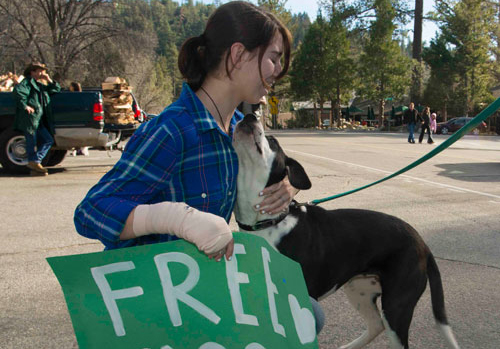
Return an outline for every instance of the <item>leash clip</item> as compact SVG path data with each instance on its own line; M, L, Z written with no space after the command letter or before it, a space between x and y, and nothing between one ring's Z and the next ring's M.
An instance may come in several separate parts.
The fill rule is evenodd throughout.
M308 206L315 206L318 204L311 201L309 201L300 203L294 200L290 203L290 205L295 207Z

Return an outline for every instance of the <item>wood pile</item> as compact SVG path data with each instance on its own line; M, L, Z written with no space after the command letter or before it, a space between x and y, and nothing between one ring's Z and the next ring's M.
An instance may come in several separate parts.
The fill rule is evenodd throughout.
M132 107L133 101L131 93L132 91L131 87L127 84L126 80L118 77L108 77L102 84L104 115L105 123L122 125L135 123L139 122L134 117L134 112Z
M9 92L13 91L14 86L19 83L24 79L23 75L18 76L11 72L6 73L8 74L0 75L0 92Z

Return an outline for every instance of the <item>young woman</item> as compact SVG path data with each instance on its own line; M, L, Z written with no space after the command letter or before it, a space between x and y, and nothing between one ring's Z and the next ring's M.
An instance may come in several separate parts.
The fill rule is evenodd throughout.
M178 66L186 81L179 99L169 106L157 117L142 125L129 140L120 160L89 192L76 210L74 220L77 231L84 236L100 240L108 249L173 240L179 237L194 243L200 250L218 261L224 256L229 259L233 252L234 244L228 223L235 203L238 162L231 138L234 126L243 116L236 108L242 102L256 104L268 93L273 83L285 75L289 67L291 35L276 17L247 2L234 1L220 6L211 16L202 35L188 39L183 45L179 54ZM297 191L285 178L282 182L264 189L262 201L257 209L273 214L286 209ZM319 304L311 298L318 334L324 324L324 314Z
M431 144L435 143L434 142L432 138L432 133L430 128L431 118L430 107L427 106L424 110L421 116L419 116L419 120L421 121L421 132L419 138L419 143L422 143L425 131L426 133L427 131L428 137L427 143Z
M193 243L210 257L219 260L225 255L228 259L233 253L233 239L228 223L235 203L238 162L231 138L233 127L243 116L235 109L241 102L256 103L268 93L273 83L285 75L289 66L291 35L276 17L249 3L236 1L221 6L212 14L202 35L188 39L181 48L178 60L179 69L186 80L180 98L169 106L156 118L142 125L129 140L120 160L89 192L76 209L74 218L76 229L81 235L101 241L109 249L173 240L180 237ZM265 197L258 209L272 213L285 209L297 191L286 179L279 184L266 188L261 195Z

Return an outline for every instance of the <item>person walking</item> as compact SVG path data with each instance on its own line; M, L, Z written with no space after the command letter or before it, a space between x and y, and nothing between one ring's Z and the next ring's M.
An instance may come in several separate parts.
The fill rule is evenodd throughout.
M404 115L404 120L407 125L409 134L408 138L408 142L413 144L415 143L414 136L415 126L417 122L418 118L418 111L414 108L414 104L412 101L409 105L409 108L405 110Z
M427 143L431 144L434 143L432 136L430 127L431 119L430 107L427 106L424 110L421 116L419 116L419 121L421 121L421 130L419 138L419 143L422 143L425 131L426 132L428 133L428 138Z
M54 142L52 135L53 133L53 121L49 95L56 93L60 91L60 87L58 83L52 80L48 73L45 64L36 62L29 65L24 72L25 78L18 84L14 87L13 94L16 101L16 113L14 123L14 129L23 132L26 140L26 148L28 159L27 167L31 170L31 175L36 176L44 176L48 174L48 170L40 164L49 151Z

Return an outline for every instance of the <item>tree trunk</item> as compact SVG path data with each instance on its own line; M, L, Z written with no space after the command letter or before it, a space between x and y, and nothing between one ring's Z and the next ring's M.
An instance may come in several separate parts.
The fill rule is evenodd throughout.
M444 102L444 104L442 112L442 122L446 122L448 120L447 113L447 99L445 99Z
M314 112L314 119L316 123L317 121L317 108L316 103L315 101L313 105L314 109L313 108Z
M385 100L383 99L382 98L379 102L379 114L378 118L379 128L383 128L384 114Z
M422 66L421 68L422 59L421 55L422 51L422 37L423 15L423 0L415 0L414 27L413 47L412 52L412 58L418 62L418 65L414 68L412 76L411 99L415 104L421 103L422 75Z
M331 107L330 108L329 118L330 122L329 128L331 129L333 126L333 114L335 109L334 108L334 102L332 99L330 102Z
M324 102L322 101L320 101L320 111L318 121L318 125L321 130L322 127L322 122L323 108Z
M337 85L336 98L336 104L337 122L337 126L340 127L341 127L341 110L340 91L340 85Z
M423 15L423 0L415 0L414 28L413 47L412 57L419 62L423 61L422 60L421 54L422 52L422 37Z

